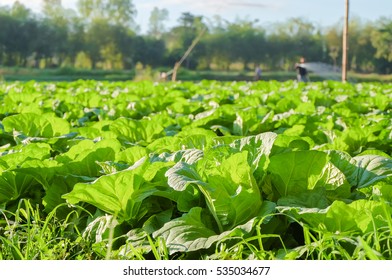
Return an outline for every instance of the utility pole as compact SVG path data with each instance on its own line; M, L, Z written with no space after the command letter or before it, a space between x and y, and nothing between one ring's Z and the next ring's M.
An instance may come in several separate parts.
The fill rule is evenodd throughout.
M345 8L344 27L343 32L342 61L342 82L347 82L347 68L348 58L347 54L348 50L348 36L349 30L348 32L349 26L349 0L345 0Z

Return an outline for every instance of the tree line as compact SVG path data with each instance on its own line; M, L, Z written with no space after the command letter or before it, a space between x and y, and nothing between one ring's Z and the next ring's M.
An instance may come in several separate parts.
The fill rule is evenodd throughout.
M328 27L321 27L300 18L293 18L286 21L263 26L256 21L242 20L230 22L218 16L209 19L185 11L177 21L175 26L168 28L166 24L170 13L165 9L154 8L149 17L149 29L142 35L135 20L136 10L131 0L78 0L77 10L65 9L60 0L44 0L41 13L34 13L18 1L12 6L0 6L0 66L34 67L39 68L68 67L86 69L132 69L138 64L155 68L160 67L171 68L183 55L198 35L203 34L201 40L183 63L183 67L191 69L214 69L227 70L235 68L250 68L260 63L265 70L291 70L299 57L304 56L309 61L328 63L338 68L341 61L342 22ZM349 51L348 64L349 70L366 73L373 72L384 74L392 73L392 18L381 18L374 22L363 22L359 19L351 19L350 24Z

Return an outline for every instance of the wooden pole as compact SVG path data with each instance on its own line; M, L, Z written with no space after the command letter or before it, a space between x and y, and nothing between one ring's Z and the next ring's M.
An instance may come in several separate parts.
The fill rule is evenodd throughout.
M347 68L348 58L347 54L348 50L348 43L349 23L349 0L345 0L345 8L344 27L343 32L342 61L342 82L347 82Z
M172 81L176 81L177 73L177 71L180 66L181 65L177 62L176 62L172 72Z
M206 32L207 28L208 27L205 27L194 40L187 50L184 54L180 61L176 62L174 68L173 67L172 81L176 81L177 72L181 65L191 52L198 43L205 32Z

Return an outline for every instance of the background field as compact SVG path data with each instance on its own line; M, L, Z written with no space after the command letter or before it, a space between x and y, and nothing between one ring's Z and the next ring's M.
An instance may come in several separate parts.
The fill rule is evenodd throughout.
M85 70L68 68L62 69L51 69L46 70L19 68L3 68L0 68L0 76L6 81L28 81L32 80L39 81L73 81L81 79L88 80L125 81L141 80L141 79L153 81L161 81L159 75L160 71L168 71L168 68L162 68L154 70L107 70ZM178 79L185 81L193 81L197 82L203 80L234 81L254 81L254 71L217 71L207 70L201 71L181 69L178 74ZM392 82L392 75L349 73L348 78L350 82L358 83L359 82L377 82L388 83ZM295 72L279 71L280 72L263 72L262 76L262 80L269 81L269 80L284 81L293 80L297 78ZM341 78L339 73L322 75L315 73L310 73L310 77L311 81L338 80Z

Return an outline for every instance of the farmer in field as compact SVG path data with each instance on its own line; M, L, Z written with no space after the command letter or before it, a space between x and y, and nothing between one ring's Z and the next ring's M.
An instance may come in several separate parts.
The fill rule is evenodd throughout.
M298 82L307 82L309 81L308 74L305 64L305 59L306 58L302 57L300 58L300 62L295 64L295 68L297 72L297 78Z
M260 65L258 65L260 64L256 65L255 72L254 80L257 81L261 79L262 70L261 69Z

